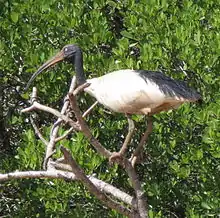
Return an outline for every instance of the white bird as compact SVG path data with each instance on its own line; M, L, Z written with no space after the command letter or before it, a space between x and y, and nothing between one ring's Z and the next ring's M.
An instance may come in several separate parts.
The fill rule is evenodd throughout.
M65 45L62 50L39 68L33 75L29 81L26 88L27 89L38 74L39 74L44 70L58 62L65 60L71 63L75 66L76 78L77 84L81 85L88 81L90 85L83 90L96 98L98 102L102 104L107 108L115 112L128 114L129 128L130 133L130 128L134 128L133 122L130 118L129 115L134 114L142 114L150 116L154 114L176 108L185 102L194 102L200 99L202 97L197 92L187 86L184 82L172 79L160 72L144 70L120 70L109 73L103 76L86 80L83 67L83 56L81 48L76 45ZM125 142L119 152L115 152L111 159L121 157L125 153L127 146Z

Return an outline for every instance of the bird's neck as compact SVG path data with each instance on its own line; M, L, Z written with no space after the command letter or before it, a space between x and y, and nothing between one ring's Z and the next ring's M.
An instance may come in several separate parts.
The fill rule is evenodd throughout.
M86 82L86 78L84 73L83 64L83 55L81 51L78 51L75 55L73 62L75 67L76 77L77 84L80 85L84 84Z

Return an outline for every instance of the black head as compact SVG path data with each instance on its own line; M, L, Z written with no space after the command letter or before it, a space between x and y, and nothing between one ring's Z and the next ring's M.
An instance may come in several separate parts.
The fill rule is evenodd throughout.
M80 47L76 45L72 44L68 45L67 45L63 47L61 51L63 54L63 59L66 60L72 59L72 57L73 57L77 54L82 54L82 51Z
M63 47L61 51L59 52L53 57L41 66L32 76L30 80L29 80L27 85L25 89L26 90L28 89L30 85L33 81L41 72L45 70L51 66L55 65L55 64L64 60L71 62L73 62L73 58L74 58L76 54L78 54L82 55L82 51L80 47L76 45L72 44L71 45L67 45Z

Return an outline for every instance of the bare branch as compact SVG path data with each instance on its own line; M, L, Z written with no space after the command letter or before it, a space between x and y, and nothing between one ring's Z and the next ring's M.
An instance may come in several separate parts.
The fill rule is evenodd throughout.
M79 86L74 90L73 89L73 93L72 91L73 95L75 95L75 96L79 93L83 91L86 87L90 86L90 83L86 83L88 82L85 83Z
M125 167L131 181L133 187L135 191L137 200L137 204L138 212L137 217L146 218L147 218L147 211L146 202L144 198L144 193L141 187L141 184L138 178L137 174L135 170L132 166L130 161L129 160L125 158L124 163L120 163L123 167L125 162ZM107 158L109 158L111 153L100 144L92 135L87 125L83 119L81 115L81 113L76 102L75 96L71 93L69 93L69 97L71 106L79 123L81 127L81 130L88 139L90 139L91 144L95 147L98 152L99 153L103 155Z
M72 169L70 165L66 163L60 162L62 163L60 163L56 161L51 161L50 163L55 169L60 170L72 172Z
M134 206L135 199L131 196L117 188L113 186L112 185L102 181L94 177L89 177L90 180L95 184L96 184L96 187L99 187L100 190L108 194L112 194L111 195L129 205Z
M34 120L30 114L30 120L33 127L35 131L35 132L42 142L47 146L49 142L44 138L37 126L34 121Z
M32 111L36 109L34 105L31 105L31 106L22 110L21 109L21 113L31 112Z
M136 200L131 196L112 185L96 178L92 176L87 176L99 190L111 195L129 205L133 205L134 206ZM61 163L57 163L57 161L55 162L51 162L52 165L58 170L62 170L72 172L72 169L70 165L68 164Z
M85 118L91 111L98 103L98 101L97 101L83 113L82 117Z
M32 92L31 100L31 104L33 104L33 102L37 100L37 88L35 87L33 87Z
M53 132L55 127L59 127L63 122L63 120L59 118L58 118L56 122L55 121L51 129L50 136ZM62 113L60 114L66 114L64 113L60 112Z
M127 172L133 187L135 191L136 199L137 197L137 202L138 214L140 218L148 218L147 210L146 199L144 197L144 191L142 189L140 181L138 178L138 176L130 161L128 159L124 159L124 163L126 171Z
M81 114L80 110L76 102L76 99L73 93L69 93L69 97L71 106L74 112L80 126L81 130L84 134L89 140L90 142L97 151L100 154L108 158L111 156L111 152L109 151L100 144L98 140L94 138L89 128L82 117Z
M124 215L129 216L131 215L131 211L126 208L118 203L114 201L109 198L102 192L88 179L83 170L83 169L80 168L72 157L68 150L62 146L61 145L61 150L63 153L65 158L69 163L71 167L73 172L77 177L88 189L91 193L92 193L100 200L109 207L115 210Z
M0 181L6 181L14 179L21 179L40 178L63 179L73 181L77 181L78 179L75 174L71 172L67 172L59 170L54 170L52 171L21 171L4 174L0 174ZM88 178L99 190L111 195L129 205L133 205L132 204L134 200L131 196L124 192L107 183L92 176L87 176Z
M19 172L21 171L15 172L4 174L0 174L0 181L6 181L14 179L34 178L52 178L61 179L76 180L76 178L75 174L68 172L66 172L58 170L55 170L51 171L29 171Z
M79 125L76 124L73 120L69 118L65 115L62 114L58 111L54 109L47 106L41 104L35 101L33 104L34 108L37 109L50 113L61 119L76 129L76 130L80 130Z
M20 112L26 113L24 112L29 112L36 109L44 110L45 111L50 112L56 116L58 117L58 119L54 124L51 131L50 136L50 140L48 144L46 149L46 153L44 161L43 168L46 169L49 158L53 155L57 136L59 128L63 120L66 122L70 121L69 125L70 124L73 128L79 129L79 126L72 121L67 117L63 114L65 114L67 109L69 106L69 101L67 95L64 100L64 104L62 108L61 113L53 109L50 110L50 108L42 105L42 106L36 102L37 95L37 91L35 87L34 86L32 94L31 101L33 104L31 107L24 109ZM71 84L69 90L69 92L73 92L76 86L76 79L75 75L72 79ZM37 106L41 106L39 108L35 107Z
M70 129L66 131L63 135L55 139L55 141L56 143L64 139L72 132L73 132L74 128L72 126Z
M36 87L33 87L32 92L31 98L30 101L31 99L31 104L33 104L37 99L37 91ZM21 109L21 113L29 112L34 110L35 109L34 105L31 105L31 106L22 110Z
M45 158L44 159L43 168L46 169L49 159L53 154L54 148L55 148L56 140L61 123L62 119L60 118L58 118L51 129L50 137L50 141L48 146L47 146ZM69 106L69 100L67 95L64 99L64 104L61 110L61 114L65 114L67 109ZM74 90L76 86L76 78L77 77L73 76L70 86L69 91L70 92Z

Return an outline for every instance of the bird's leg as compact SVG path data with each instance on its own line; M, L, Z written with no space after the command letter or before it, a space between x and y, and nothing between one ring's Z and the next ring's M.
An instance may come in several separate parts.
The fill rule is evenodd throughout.
M147 127L145 132L144 133L144 134L141 139L140 142L132 155L130 159L130 160L131 161L133 168L136 163L138 158L138 154L139 156L143 150L144 144L148 138L148 137L152 131L153 125L152 117L148 117L147 123Z
M128 133L122 146L119 152L113 152L109 159L110 162L115 162L118 158L119 160L123 158L123 156L125 153L127 149L128 145L131 140L132 136L134 132L135 126L134 127L134 122L131 118L130 115L126 115L127 117L129 126L128 127Z

